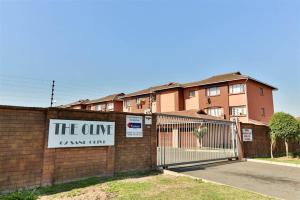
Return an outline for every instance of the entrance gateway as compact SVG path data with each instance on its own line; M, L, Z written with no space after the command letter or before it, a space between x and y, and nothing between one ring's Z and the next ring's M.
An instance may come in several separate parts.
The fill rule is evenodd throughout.
M237 132L236 123L231 121L206 119L164 114L157 114L157 122L156 126L157 134L157 165L160 166L165 167L184 164L189 164L208 161L214 161L226 159L238 158Z

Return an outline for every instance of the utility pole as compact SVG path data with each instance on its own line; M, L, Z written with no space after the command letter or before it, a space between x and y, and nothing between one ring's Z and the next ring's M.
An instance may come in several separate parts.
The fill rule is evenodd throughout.
M52 81L52 85L51 98L51 102L50 107L54 106L53 105L54 95L55 81L55 80Z

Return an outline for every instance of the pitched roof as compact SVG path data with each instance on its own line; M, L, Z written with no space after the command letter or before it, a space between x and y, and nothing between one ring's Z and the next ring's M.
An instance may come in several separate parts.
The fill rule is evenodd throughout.
M68 104L58 106L56 107L63 108L68 108L72 106L78 105L82 105L88 103L89 101L89 99L82 99Z
M182 87L181 84L175 82L171 82L166 84L150 87L146 89L141 90L131 93L128 94L123 96L122 98L130 97L135 96L139 96L149 94L157 91L161 91L162 90L175 88Z
M163 114L174 115L182 116L193 117L205 119L218 120L220 120L229 121L220 117L217 117L204 114L200 114L200 111L196 109L192 109L190 110L175 111L171 112L163 112Z
M118 94L114 94L110 95L100 98L92 100L91 99L88 103L87 101L88 104L97 103L112 101L123 101L119 98L125 95L124 93L116 93Z
M218 75L213 76L206 79L194 82L183 84L183 85L186 89L187 87L200 86L212 84L220 83L237 80L248 80L248 79L265 85L270 87L275 90L278 90L275 87L265 83L257 80L249 76L243 75L239 72L231 72L233 73L229 73Z
M188 83L182 84L176 82L172 82L167 84L151 87L131 93L127 94L128 95L123 96L123 98L144 95L167 89L176 88L187 88L196 86L200 86L213 84L226 82L230 81L241 80L251 80L262 84L272 88L273 90L277 90L277 88L273 86L257 80L249 76L243 75L239 72L231 72L233 73L229 73L218 75L213 76L203 80Z

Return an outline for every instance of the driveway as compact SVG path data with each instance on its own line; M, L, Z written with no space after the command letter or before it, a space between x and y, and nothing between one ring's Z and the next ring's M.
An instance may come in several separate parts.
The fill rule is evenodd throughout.
M300 168L291 167L260 163L250 162L236 162L232 161L230 162L223 162L211 164L193 166L189 167L172 168L170 170L205 179L249 190L263 194L268 195L279 198L291 200L300 199Z

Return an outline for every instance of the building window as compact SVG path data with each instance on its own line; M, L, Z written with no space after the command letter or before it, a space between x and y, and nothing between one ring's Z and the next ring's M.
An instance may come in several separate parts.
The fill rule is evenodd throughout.
M145 103L144 98L137 98L136 101L137 107L138 109L142 109L142 105Z
M101 107L100 105L96 105L95 108L96 111L100 111Z
M236 84L234 85L230 85L229 88L229 93L231 94L235 94L244 93L245 91L245 84Z
M265 114L265 108L261 108L261 116L263 116L264 118Z
M114 109L114 105L111 101L111 103L108 103L107 106L107 110L109 111L113 111Z
M216 108L207 108L206 110L207 114L212 116L221 117L223 114L223 109L219 107L214 107Z
M207 96L215 96L220 95L220 88L218 87L211 87L213 88L208 88L207 91Z
M190 90L189 93L189 98L194 97L195 97L196 93L196 91L194 90Z
M129 100L125 100L124 103L124 107L127 108L131 107L131 101Z
M259 90L260 95L263 96L264 94L264 89L260 87Z
M246 106L238 106L234 107L231 107L230 110L230 115L235 116L242 116L246 115Z
M105 111L106 109L106 104L100 104L99 107L100 105L100 109L101 111Z

